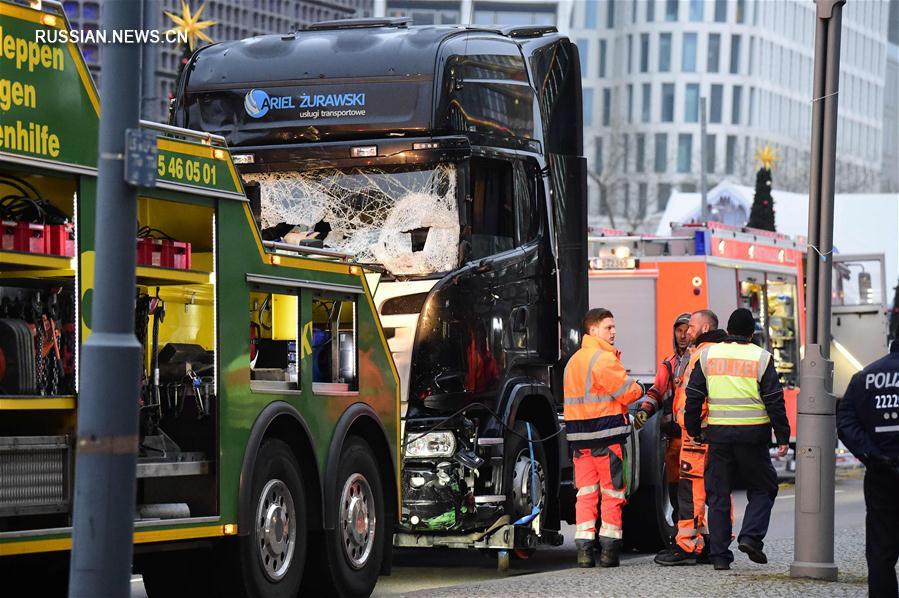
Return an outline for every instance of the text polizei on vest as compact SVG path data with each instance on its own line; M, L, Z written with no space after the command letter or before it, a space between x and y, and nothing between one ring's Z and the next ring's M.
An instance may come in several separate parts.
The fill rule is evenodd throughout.
M866 374L865 381L865 389L882 389L890 387L895 387L899 388L899 372L879 372Z

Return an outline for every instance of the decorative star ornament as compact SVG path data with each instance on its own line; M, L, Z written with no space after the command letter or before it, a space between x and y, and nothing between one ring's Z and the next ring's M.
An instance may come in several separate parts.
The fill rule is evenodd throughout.
M201 14L205 7L205 2L201 4L197 11L192 14L186 0L181 0L182 13L181 17L164 10L165 15L169 17L175 25L169 32L179 33L187 36L189 47L192 52L194 50L198 39L212 43L213 41L203 30L218 23L213 20L199 21Z
M756 160L761 164L761 166L767 170L771 170L773 168L774 164L779 158L768 143L763 148L756 151L754 158Z

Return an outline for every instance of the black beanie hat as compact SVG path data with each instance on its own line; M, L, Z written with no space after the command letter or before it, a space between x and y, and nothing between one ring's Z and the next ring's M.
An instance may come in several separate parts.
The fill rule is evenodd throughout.
M744 308L738 308L729 317L727 325L727 332L731 335L748 338L752 337L755 331L755 321L752 312Z

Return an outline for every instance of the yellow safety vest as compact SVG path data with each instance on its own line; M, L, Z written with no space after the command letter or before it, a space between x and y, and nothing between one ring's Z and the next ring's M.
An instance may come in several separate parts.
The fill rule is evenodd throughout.
M709 416L708 425L727 425L732 426L769 424L770 420L760 394L759 385L772 354L756 345L726 342L713 345L702 352L700 358L700 365L707 381Z

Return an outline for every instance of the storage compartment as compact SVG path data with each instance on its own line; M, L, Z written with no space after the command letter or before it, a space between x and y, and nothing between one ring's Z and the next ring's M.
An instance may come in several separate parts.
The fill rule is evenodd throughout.
M797 320L798 316L796 304L796 287L795 278L777 275L769 275L767 281L768 331L770 342L770 349L775 359L775 365L781 381L786 386L794 386L798 384L799 344Z

